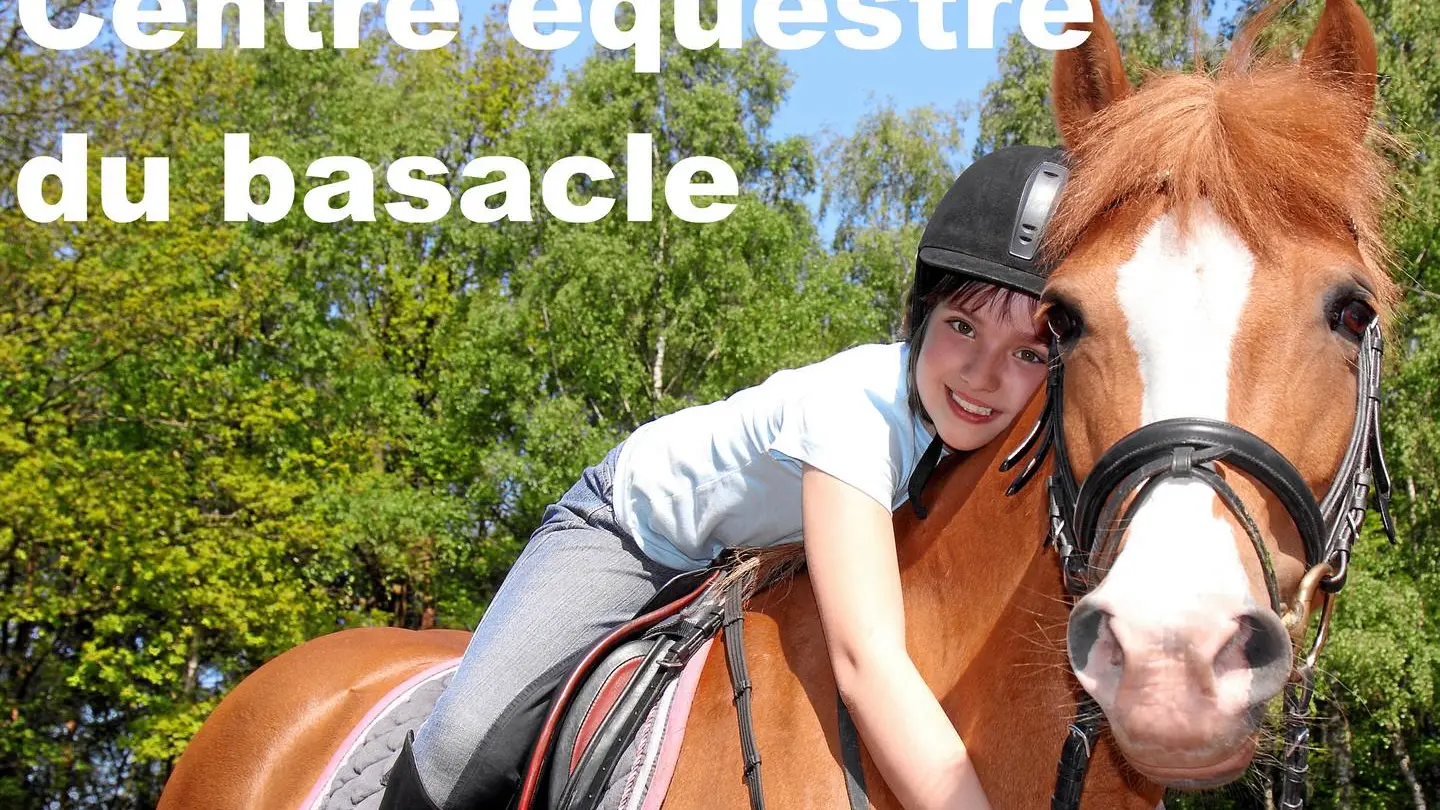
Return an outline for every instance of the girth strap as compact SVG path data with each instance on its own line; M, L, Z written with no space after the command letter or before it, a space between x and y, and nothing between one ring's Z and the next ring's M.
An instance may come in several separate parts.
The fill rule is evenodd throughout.
M745 777L752 810L764 810L765 804L762 790L760 769L761 761L754 734L751 698L753 690L749 677L744 653L742 588L739 583L734 583L727 590L723 611L724 640L727 665L732 683L739 727Z
M869 810L870 804L864 776L858 731L845 703L837 691L837 730L850 810Z

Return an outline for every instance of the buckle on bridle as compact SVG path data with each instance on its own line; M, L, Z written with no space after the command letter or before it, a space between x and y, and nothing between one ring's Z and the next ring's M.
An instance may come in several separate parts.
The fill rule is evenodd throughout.
M1331 594L1323 588L1323 582L1335 572L1333 566L1327 561L1310 568L1303 576L1292 601L1282 615L1282 622L1293 640L1297 645L1302 641L1309 620L1309 606L1317 592L1323 593L1327 607Z

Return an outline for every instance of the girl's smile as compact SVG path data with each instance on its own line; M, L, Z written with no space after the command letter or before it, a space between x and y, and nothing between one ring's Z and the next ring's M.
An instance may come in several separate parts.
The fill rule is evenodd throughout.
M994 408L968 398L956 391L947 389L952 407L958 417L976 424L982 424L996 418L999 413Z

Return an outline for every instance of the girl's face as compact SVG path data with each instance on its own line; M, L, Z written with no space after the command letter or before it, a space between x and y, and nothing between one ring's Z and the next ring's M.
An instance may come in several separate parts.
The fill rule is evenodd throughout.
M917 393L940 438L953 450L973 450L983 446L1009 426L1047 375L1048 348L1032 321L1038 301L1026 295L1009 295L977 303L956 304L952 300L939 304L928 319L915 374Z

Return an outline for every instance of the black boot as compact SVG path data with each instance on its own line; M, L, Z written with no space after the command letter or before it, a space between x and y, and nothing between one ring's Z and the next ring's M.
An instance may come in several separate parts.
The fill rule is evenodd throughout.
M384 780L386 787L378 810L441 810L427 794L422 786L415 760L412 746L414 735L412 730L407 736L402 748L394 764Z

